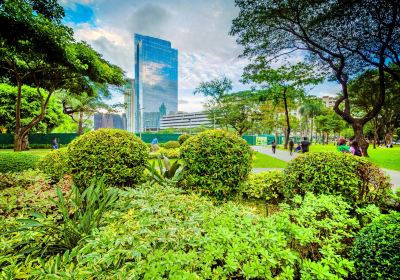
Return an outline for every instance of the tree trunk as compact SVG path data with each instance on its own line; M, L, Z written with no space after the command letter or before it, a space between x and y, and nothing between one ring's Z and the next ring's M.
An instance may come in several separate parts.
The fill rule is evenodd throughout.
M311 121L310 136L310 143L314 142L313 141L313 117L311 117Z
M363 125L361 121L356 119L352 125L354 133L354 140L357 141L363 152L363 155L367 157L369 156L368 153L368 149L369 145L368 141L365 138L363 134Z
M290 135L291 127L290 129L290 124L288 108L286 94L286 89L285 87L283 93L283 97L285 112L286 122L287 126L286 129L285 138L284 149L288 149L288 144Z
M84 116L83 111L80 111L79 114L78 128L77 135L79 136L83 134L83 118Z
M329 132L326 132L326 145L330 144L329 143Z
M374 138L373 149L376 149L376 144L378 140L378 134L376 130L374 130Z

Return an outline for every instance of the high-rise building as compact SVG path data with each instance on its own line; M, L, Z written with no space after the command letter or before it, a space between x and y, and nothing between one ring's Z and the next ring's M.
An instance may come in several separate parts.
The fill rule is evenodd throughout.
M162 116L177 112L178 98L178 50L171 48L171 43L168 41L143 35L135 34L134 37L135 59L135 78L134 82L135 100L135 131L159 130L160 124L160 120Z
M124 93L124 102L126 105L126 116L127 130L130 132L135 132L135 112L136 110L135 105L134 84L134 79L128 79L125 84L123 89Z
M94 129L96 130L100 128L114 128L126 130L126 124L125 120L126 120L125 114L119 115L121 114L101 113L98 113L94 114Z

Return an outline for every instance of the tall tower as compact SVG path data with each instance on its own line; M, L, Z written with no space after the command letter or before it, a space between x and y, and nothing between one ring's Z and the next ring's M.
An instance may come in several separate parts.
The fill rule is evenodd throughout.
M168 41L138 34L134 34L135 60L135 78L134 82L135 94L135 131L159 130L161 114L163 115L177 112L178 98L178 50L171 48L171 43Z
M124 102L126 105L126 129L130 132L134 132L136 131L135 126L135 114L136 108L135 104L134 83L134 79L127 79L127 80L124 86Z

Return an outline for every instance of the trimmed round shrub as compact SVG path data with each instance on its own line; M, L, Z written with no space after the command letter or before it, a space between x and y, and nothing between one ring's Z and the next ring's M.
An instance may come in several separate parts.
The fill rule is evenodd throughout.
M58 182L68 172L67 157L67 148L62 148L60 149L55 149L50 152L39 160L37 167L45 174L49 175L51 180L54 182Z
M26 152L1 152L0 155L0 173L13 172L19 172L30 169L34 169L36 166L40 158L40 156Z
M144 176L144 171L148 156L149 151L145 143L140 139L134 135L126 131L117 129L101 129L84 134L77 138L68 145L67 152L67 160L70 171L73 176L74 181L79 187L84 188L88 186L94 177L105 177L105 183L116 186L127 186L135 184L143 180Z
M177 141L169 141L167 142L162 145L163 148L168 149L173 149L178 148L180 147L180 143Z
M183 134L178 137L178 141L181 146L185 141L191 137L191 135L186 133L184 134Z
M358 206L373 203L383 207L387 202L387 198L391 196L391 184L389 178L376 165L371 163L364 158L356 157L351 154L345 154L333 152L325 152L323 153L307 153L299 156L290 162L284 170L284 175L285 182L283 192L286 199L290 199L297 194L304 196L306 192L312 192L316 194L327 194L342 195L352 206Z
M374 220L372 223L362 229L358 234L353 244L351 255L354 261L356 270L356 279L399 279L400 271L400 213L396 212L392 212L391 214L382 215Z
M284 186L284 181L283 172L276 170L269 171L263 172L256 174L250 174L248 179L242 186L241 192L244 197L249 198L263 199L269 202L277 204L283 200L282 190Z
M209 130L198 134L185 141L181 148L180 158L183 162L185 167L182 184L191 189L199 192L203 194L214 196L218 199L224 199L236 194L240 190L240 186L247 178L252 166L252 150L245 140L238 135L221 130Z

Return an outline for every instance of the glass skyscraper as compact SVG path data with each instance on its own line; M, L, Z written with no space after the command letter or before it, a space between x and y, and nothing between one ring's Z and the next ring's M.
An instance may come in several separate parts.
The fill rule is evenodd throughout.
M134 81L135 91L135 127L136 131L158 130L160 126L160 118L165 115L177 112L178 98L178 50L171 48L171 42L160 39L136 34L134 36L135 58L135 77Z

